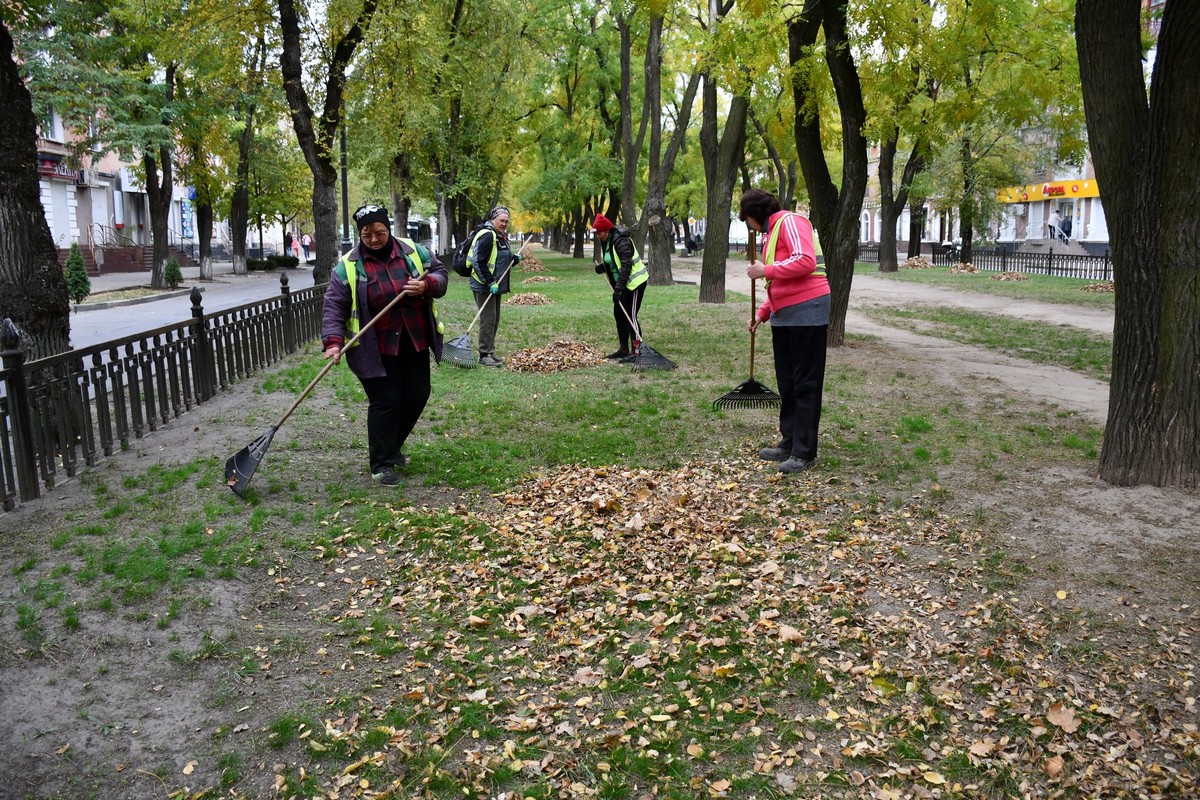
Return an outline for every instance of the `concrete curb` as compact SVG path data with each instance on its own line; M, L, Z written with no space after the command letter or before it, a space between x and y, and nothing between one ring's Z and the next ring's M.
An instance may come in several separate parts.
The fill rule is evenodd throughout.
M189 288L149 295L142 297L103 302L78 304L73 307L74 313L142 304L166 299L170 299L189 295L193 289ZM201 292L205 291L203 287L199 287ZM129 287L132 288L146 288L144 287Z

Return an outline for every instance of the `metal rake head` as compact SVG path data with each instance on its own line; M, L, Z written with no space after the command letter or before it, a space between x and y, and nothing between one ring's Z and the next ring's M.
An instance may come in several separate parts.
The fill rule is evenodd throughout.
M713 405L714 409L730 409L779 407L781 403L780 395L754 379L750 379L714 401Z
M465 334L454 339L443 347L442 360L463 368L472 369L476 367L478 363L473 351L469 335Z
M628 362L635 370L655 369L660 370L673 370L677 368L677 364L648 345L642 343L639 355Z

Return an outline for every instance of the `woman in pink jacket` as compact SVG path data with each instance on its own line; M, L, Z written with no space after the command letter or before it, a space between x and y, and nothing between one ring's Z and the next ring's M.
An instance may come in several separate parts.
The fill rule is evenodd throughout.
M780 439L778 445L760 450L760 458L778 463L783 473L798 473L810 469L816 460L830 310L830 291L823 264L818 263L812 227L808 219L796 213L783 211L777 198L766 191L752 188L741 196L739 217L750 229L763 233L761 263L749 264L746 274L752 279L765 278L767 298L749 322L749 330L754 331L765 321L771 324L776 377L782 402L779 417Z

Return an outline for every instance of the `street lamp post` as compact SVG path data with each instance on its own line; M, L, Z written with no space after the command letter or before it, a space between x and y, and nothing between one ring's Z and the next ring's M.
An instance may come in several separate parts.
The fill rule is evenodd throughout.
M346 122L343 118L341 127L340 142L341 156L342 224L341 254L345 255L351 250L352 242L350 235L348 203Z

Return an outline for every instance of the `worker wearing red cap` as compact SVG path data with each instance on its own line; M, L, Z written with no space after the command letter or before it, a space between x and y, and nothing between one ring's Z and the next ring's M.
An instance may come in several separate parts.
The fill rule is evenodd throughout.
M612 289L613 308L619 341L619 349L605 358L616 360L632 360L640 354L640 329L637 323L637 313L641 306L648 277L648 268L636 251L628 229L624 226L618 226L602 214L597 213L592 226L602 247L602 260L595 264L595 271L606 276Z

